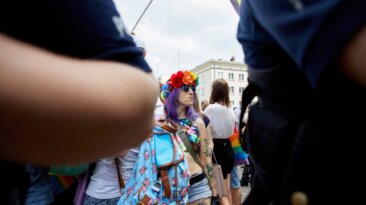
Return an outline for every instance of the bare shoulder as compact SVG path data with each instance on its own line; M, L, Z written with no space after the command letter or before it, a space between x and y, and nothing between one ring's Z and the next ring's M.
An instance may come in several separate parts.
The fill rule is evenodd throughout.
M195 122L199 128L205 128L205 124L203 120L199 117L195 120Z

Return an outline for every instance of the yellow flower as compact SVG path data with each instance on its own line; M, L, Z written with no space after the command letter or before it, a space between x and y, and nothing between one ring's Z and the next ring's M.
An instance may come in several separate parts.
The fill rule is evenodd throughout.
M191 72L192 77L194 81L197 79L197 75L195 73Z

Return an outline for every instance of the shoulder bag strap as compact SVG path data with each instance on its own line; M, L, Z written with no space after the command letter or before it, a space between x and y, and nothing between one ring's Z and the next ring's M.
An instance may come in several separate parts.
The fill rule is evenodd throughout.
M181 139L187 149L187 150L192 157L195 162L201 167L202 167L199 159L196 153L193 148L193 147L186 134L182 127L179 125L178 124L179 128L179 131L177 133Z
M124 181L121 175L120 169L120 165L119 160L118 158L114 158L114 159L116 166L117 174L118 176L120 189L123 189L125 186Z
M212 151L212 155L214 159L216 164L218 164L218 163L213 150Z

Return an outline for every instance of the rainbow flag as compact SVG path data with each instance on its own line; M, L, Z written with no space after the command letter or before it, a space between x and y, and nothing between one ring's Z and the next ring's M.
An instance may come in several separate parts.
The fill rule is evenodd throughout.
M51 183L53 191L55 194L56 195L60 194L63 191L68 188L72 185L77 181L77 178L73 176L69 176L55 175L50 175L51 179Z
M229 138L232 147L233 148L234 156L234 165L238 166L241 165L248 165L249 163L248 158L248 154L243 150L240 142L238 130L237 130L235 126L234 131L233 135Z
M234 8L238 15L239 15L240 8L241 0L230 0Z

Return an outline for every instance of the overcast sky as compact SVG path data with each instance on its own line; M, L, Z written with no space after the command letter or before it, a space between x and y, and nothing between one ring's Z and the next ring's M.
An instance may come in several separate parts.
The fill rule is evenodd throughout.
M210 59L218 59L229 60L231 56L235 56L236 61L243 61L243 53L240 45L236 39L236 31L239 18L229 0L154 0L136 28L135 31L136 35L145 42L147 49L147 54L146 58L153 70L156 77L162 75L171 74L179 69L191 69L200 64ZM117 6L128 29L131 30L147 5L151 0L115 0Z

